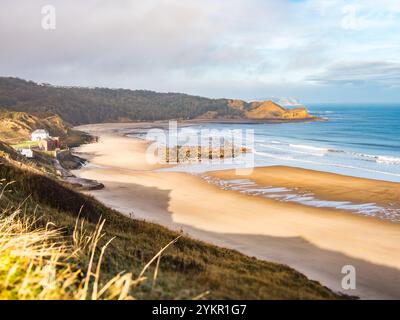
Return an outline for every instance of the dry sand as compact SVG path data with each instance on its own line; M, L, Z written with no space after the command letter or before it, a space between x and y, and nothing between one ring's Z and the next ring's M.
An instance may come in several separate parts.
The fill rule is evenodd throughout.
M138 126L133 124L86 125L80 129L100 136L99 143L81 146L77 151L90 160L90 165L73 173L80 177L97 180L105 185L105 189L89 192L105 204L133 217L159 223L172 229L181 229L192 237L233 249L257 258L287 264L336 291L365 298L400 298L400 224L333 209L317 208L246 195L233 191L222 190L198 177L186 173L153 171L159 167L147 163L145 155L147 142L137 139L127 138L118 134L117 129ZM389 201L399 201L400 184L396 184L286 167L269 167L255 169L251 177L261 185L270 185L302 188L315 192L320 199L371 202L371 198L384 205ZM345 291L341 288L341 270L344 265L354 265L357 273L357 289ZM234 177L234 171L222 171L209 174L229 179Z

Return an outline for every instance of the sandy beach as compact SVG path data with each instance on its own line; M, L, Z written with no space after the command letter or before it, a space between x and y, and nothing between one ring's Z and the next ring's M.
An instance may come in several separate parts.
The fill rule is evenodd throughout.
M234 190L224 190L198 176L180 172L154 171L161 166L148 164L145 154L147 143L143 140L125 137L119 133L119 129L140 126L144 124L103 124L83 126L79 129L98 136L100 142L81 146L75 150L80 156L88 159L89 165L73 172L78 177L97 180L105 185L104 189L89 192L106 205L134 218L155 222L176 230L182 230L192 237L218 245L234 249L251 256L288 265L334 290L366 299L400 299L400 224L386 220L361 215L338 209L313 207L297 203L287 202L244 194ZM400 204L400 184L357 178L288 167L264 167L255 169L249 178L263 186L283 187L313 192L319 199L337 201L349 201L364 203L373 202L383 206ZM357 277L356 290L344 291L340 285L344 275L340 272L345 264L356 267ZM221 179L235 179L235 171L228 170L208 173L211 177Z

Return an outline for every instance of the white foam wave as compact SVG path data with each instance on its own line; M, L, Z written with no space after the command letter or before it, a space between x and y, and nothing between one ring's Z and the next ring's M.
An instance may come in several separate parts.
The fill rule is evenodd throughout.
M217 178L211 178L207 176L202 177L208 182L221 187L226 190L234 190L246 194L254 196L261 196L279 201L288 202L293 202L312 207L325 208L331 208L348 211L369 216L374 216L395 221L400 221L400 208L386 208L376 205L376 203L355 203L348 201L340 201L324 200L316 198L314 194L310 193L300 193L285 187L264 187L257 185L254 181L246 179L226 180L221 180Z
M280 160L294 161L297 160L292 157L283 157L268 153L264 152L256 151L254 151L254 154L275 159Z
M281 157L267 153L263 152L259 152L255 151L254 153L259 155L276 159L281 160L293 161L306 163L318 165L328 166L341 168L352 169L373 173L383 174L384 175L396 177L400 177L400 174L384 171L365 168L361 167L357 167L349 165L342 164L336 163L332 163L316 161L301 159L297 159L290 157Z
M392 164L396 164L396 165L400 164L400 158L393 157L387 156L377 156L376 162L379 163Z
M359 157L365 159L369 161L372 161L377 163L395 165L400 165L400 158L396 157L389 156L383 155L375 155L367 154L352 152L351 154L357 157Z
M289 144L289 146L295 148L308 150L320 152L324 152L324 153L329 151L329 149L325 148L317 147L308 145L296 144Z
M400 165L400 158L391 156L383 155L374 155L356 152L347 151L314 146L302 144L295 144L280 142L282 141L273 140L268 143L259 143L260 146L290 153L306 154L308 155L321 157L329 152L338 153L342 153L346 154L369 161L374 162L381 164L392 165ZM349 166L332 163L326 163L326 165L331 165L339 167L356 168ZM377 170L371 170L365 169L367 171L379 173L390 174L390 173ZM264 156L273 157L272 154L260 152L259 156L260 155ZM279 158L275 156L276 159L287 160L296 160L293 158ZM286 146L291 147L291 149L286 149L282 147L278 147L277 145ZM304 162L308 162L303 159L295 159ZM357 168L362 170L365 168Z
M308 155L317 156L321 157L325 155L325 153L317 152L310 152L306 151L292 150L294 149L289 150L286 148L278 147L266 144L258 144L261 146L268 148L282 151L286 152L290 152L299 154L303 154Z

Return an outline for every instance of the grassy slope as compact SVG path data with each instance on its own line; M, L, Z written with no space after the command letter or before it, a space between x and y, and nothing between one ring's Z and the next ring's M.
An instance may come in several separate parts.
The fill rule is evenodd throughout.
M49 131L50 135L54 136L58 136L61 138L63 145L73 147L81 143L86 140L89 141L89 136L82 132L72 129L70 125L64 121L57 115L49 115L44 117L40 117L23 112L18 112L2 111L0 114L0 139L17 147L29 147L31 133L36 129L45 129Z
M221 248L188 238L183 237L165 252L161 259L160 270L156 287L151 291L151 280L136 289L133 295L137 298L191 298L206 291L210 291L206 298L223 299L333 299L339 297L328 289L309 279L287 266L261 261L241 254L235 251ZM83 205L81 215L89 220L89 228L93 228L101 217L106 219L104 242L115 236L106 252L102 272L105 281L121 271L132 271L136 276L143 266L164 246L179 234L158 225L142 221L133 220L104 206L92 198L76 192L41 174L33 172L28 168L21 168L0 158L0 178L15 182L8 189L1 201L1 206L17 205L23 201L27 212L36 211L36 216L40 216L39 224L45 225L49 220L65 230L68 235L72 232L78 212ZM148 276L151 277L154 267L149 270ZM81 261L83 269L88 261Z
M20 143L30 139L31 132L37 129L45 129L49 131L52 136L66 136L70 126L64 122L59 116L55 115L41 118L24 112L0 112L0 135L2 138L10 143Z

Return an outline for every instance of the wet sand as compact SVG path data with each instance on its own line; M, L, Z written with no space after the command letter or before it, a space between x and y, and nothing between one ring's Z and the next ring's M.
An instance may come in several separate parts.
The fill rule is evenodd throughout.
M135 218L156 222L175 230L181 230L193 237L236 250L256 258L287 264L336 291L365 298L400 298L400 224L334 209L318 208L243 194L232 190L225 190L204 181L201 177L179 172L153 171L161 166L148 164L145 154L147 143L143 140L124 137L117 132L120 128L142 126L135 124L104 124L83 126L79 129L100 136L99 142L78 148L79 155L90 160L88 167L73 172L79 177L96 180L106 185L103 190L89 191L92 195L107 205ZM250 178L261 185L298 188L314 192L320 199L368 202L374 201L382 205L399 200L400 185L396 184L286 167L267 167L254 170ZM357 289L344 291L341 287L343 265L353 265L357 272ZM235 178L234 171L209 172L208 174L225 179Z

